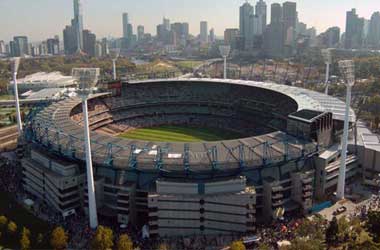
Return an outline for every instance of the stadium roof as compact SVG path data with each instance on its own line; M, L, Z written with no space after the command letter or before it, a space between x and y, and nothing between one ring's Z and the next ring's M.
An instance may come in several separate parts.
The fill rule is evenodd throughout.
M192 78L177 78L173 79L163 79L140 81L134 81L129 83L136 84L146 82L176 82L180 81L185 82L205 82L226 83L250 86L262 88L281 93L286 95L293 99L297 102L298 106L298 111L303 109L325 112L329 112L333 113L333 117L334 119L343 121L345 113L345 103L337 98L313 91L302 88L278 84L270 82L261 82L241 80L222 79ZM351 109L350 119L351 123L356 121L356 117L355 112Z

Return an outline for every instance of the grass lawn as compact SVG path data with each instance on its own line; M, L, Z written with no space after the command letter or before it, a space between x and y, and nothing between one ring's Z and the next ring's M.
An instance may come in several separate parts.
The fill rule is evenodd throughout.
M200 61L194 61L188 60L190 61L181 61L175 62L176 65L182 68L191 69L192 69L202 64L204 62Z
M33 247L37 247L36 244L36 239L38 234L41 233L44 235L49 232L51 228L48 223L45 222L36 217L31 213L27 209L15 202L10 194L4 192L0 192L0 214L5 216L10 220L14 221L17 225L17 231L15 235L9 235L6 229L0 227L1 235L0 242L0 246L16 249L20 247L19 243L20 237L21 232L23 227L27 227L31 231L31 235L30 239ZM49 247L48 239L44 239L43 243L40 247L45 248L45 249Z
M13 95L9 95L5 94L6 95L0 95L0 100L10 100L14 98L14 96Z
M146 141L169 142L188 142L211 141L217 141L224 140L233 139L241 137L241 135L236 133L219 129L207 128L200 128L181 126L159 126L161 127L147 128L137 129L120 135L120 137L129 139Z

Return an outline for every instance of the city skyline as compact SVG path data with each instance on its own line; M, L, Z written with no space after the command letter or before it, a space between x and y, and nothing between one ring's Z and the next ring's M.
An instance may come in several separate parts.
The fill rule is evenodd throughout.
M197 0L191 2L183 1L158 0L153 2L146 0L142 0L137 3L133 4L119 0L114 0L111 6L108 2L97 0L92 1L84 0L83 6L84 12L84 27L94 32L99 37L122 37L122 13L127 12L135 34L138 25L143 25L146 32L155 34L156 24L161 23L164 16L172 21L189 22L190 26L190 34L199 35L199 23L203 20L208 22L209 28L214 28L217 36L221 36L226 28L239 28L239 8L245 1L241 0L237 1L221 0L217 2L218 6L215 6L216 1L212 0L203 1ZM25 7L24 1L20 0L13 1L7 0L1 0L0 9L9 11L0 15L0 21L3 25L0 31L0 40L10 41L15 35L25 35L29 37L31 42L38 42L46 38L56 35L62 36L62 29L73 16L72 1L57 0L53 2L46 0L40 0L34 1L32 6ZM358 15L369 19L374 11L380 11L376 7L373 0L365 0L361 1L349 0L342 3L332 3L325 0L316 3L311 0L296 0L300 21L305 23L310 27L315 26L319 33L324 31L329 27L338 26L344 31L346 12L356 7ZM282 3L286 1L267 0L269 21L270 19L270 3ZM23 16L23 21L16 22L19 16ZM258 1L248 1L253 5ZM324 12L323 19L319 14ZM198 1L203 4L196 4ZM50 19L55 18L55 22Z

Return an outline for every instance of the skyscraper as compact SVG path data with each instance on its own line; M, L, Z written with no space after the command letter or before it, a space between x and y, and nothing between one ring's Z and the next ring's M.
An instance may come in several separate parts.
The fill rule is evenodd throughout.
M211 28L209 34L209 39L210 43L215 43L216 40L214 28Z
M262 29L261 27L262 32L264 32L266 28L267 22L267 7L266 3L262 0L259 0L256 5L255 7L256 17L257 15L260 18L261 22Z
M240 22L239 26L240 34L243 38L245 44L244 47L247 48L251 47L253 44L253 38L254 34L253 27L253 23L254 9L252 5L247 2L240 7L240 17L239 15Z
M123 32L123 38L128 39L128 26L129 22L128 13L124 13L122 14Z
M96 54L96 35L92 33L88 30L84 30L83 33L83 51L88 55L94 57Z
M63 31L64 53L65 52L66 55L71 55L76 53L77 49L77 45L76 32L75 28L73 24L74 23L74 19L72 19L72 25L67 25Z
M14 46L15 44L14 51L15 49L14 54L15 52L14 56L21 57L26 55L30 55L29 50L28 38L25 36L15 36L14 39Z
M46 42L47 46L47 53L53 55L58 55L59 53L59 39L54 38L50 38L49 40L48 38Z
M137 27L137 40L140 41L144 39L144 26L140 25Z
M369 25L368 43L371 48L376 49L380 49L380 12L375 12L371 17L371 19Z
M74 0L74 21L73 23L75 28L76 36L77 47L77 51L82 51L83 49L83 13L81 0Z
M283 38L284 36L282 16L283 10L282 12L282 7L279 3L275 3L271 5L271 21L264 33L264 50L267 55L274 57L281 57L283 52L283 48L284 42Z
M6 52L5 42L2 40L0 40L0 54L5 54Z
M356 9L352 9L351 11L347 11L346 20L345 44L345 49L355 49L360 48L362 47L364 30L364 19L358 17L356 13Z
M200 24L200 39L201 43L208 43L208 25L207 21L201 21Z

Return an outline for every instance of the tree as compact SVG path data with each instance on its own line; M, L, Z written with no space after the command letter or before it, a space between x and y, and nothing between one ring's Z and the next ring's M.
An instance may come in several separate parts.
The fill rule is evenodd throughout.
M380 212L378 211L369 211L367 218L366 225L366 227L370 235L373 239L375 242L379 243L380 241Z
M270 244L269 246L267 243L260 243L258 247L258 250L271 250Z
M50 243L52 247L56 250L59 250L66 249L66 248L68 244L68 238L67 234L63 228L61 227L56 227L53 231L51 235Z
M17 229L17 226L15 222L11 221L9 221L7 228L8 232L11 234L12 234L16 233Z
M334 217L333 218L328 227L326 230L326 244L327 242L328 246L332 246L336 244L338 239L338 235L339 229L337 219L338 218Z
M231 250L246 250L246 248L242 241L236 241L232 242L232 243L230 247Z
M287 246L281 249L282 250L324 250L325 248L321 241L313 239L303 238L297 238L292 241L290 246Z
M127 234L123 234L121 235L120 236L117 245L117 250L133 250L133 243Z
M23 227L21 235L20 244L20 246L21 250L29 250L30 248L31 243L30 240L30 230L24 227Z
M104 250L111 249L113 246L114 245L113 240L113 233L111 229L107 227L101 226L99 226L91 243L92 249L97 250Z
M7 225L8 221L7 217L6 217L2 215L1 217L0 215L0 227L3 228Z
M161 243L158 248L158 250L169 250L169 246L167 244L163 243Z
M338 222L338 241L339 243L348 241L350 238L350 226L351 226L349 221L345 216L341 216L343 217L339 218L337 222Z

